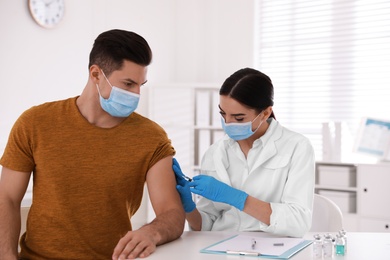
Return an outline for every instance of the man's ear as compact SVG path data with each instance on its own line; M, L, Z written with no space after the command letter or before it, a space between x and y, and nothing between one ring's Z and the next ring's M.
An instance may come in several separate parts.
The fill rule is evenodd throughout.
M100 82L99 81L99 78L101 73L100 68L96 65L92 65L89 70L90 72L90 78L96 83Z

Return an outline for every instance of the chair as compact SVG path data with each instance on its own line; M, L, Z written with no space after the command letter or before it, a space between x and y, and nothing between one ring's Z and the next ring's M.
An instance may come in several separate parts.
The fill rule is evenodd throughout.
M30 207L28 207L22 206L21 209L21 228L20 237L25 232L26 228L26 224L27 218L29 211Z
M22 206L21 209L21 227L19 240L22 235L23 235L26 230L26 226L27 218L30 208L31 207ZM20 251L20 245L18 242L18 251Z
M314 194L313 210L312 219L312 224L310 232L337 232L343 228L343 218L342 213L338 205L328 198L324 196L318 194Z

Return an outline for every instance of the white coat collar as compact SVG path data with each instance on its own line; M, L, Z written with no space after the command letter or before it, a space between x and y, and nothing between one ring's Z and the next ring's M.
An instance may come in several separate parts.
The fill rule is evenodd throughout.
M254 163L254 168L256 168L264 163L268 160L273 157L277 154L277 150L275 142L282 137L282 131L283 127L275 120L272 117L270 120L270 125L265 134L254 142L261 142L263 145L263 149L262 156ZM228 147L232 145L235 141L226 135L225 136L222 142L220 142L213 155L213 159L216 172L221 181L231 185L230 179L228 174L226 170L229 166L229 162L227 156L227 152Z
M270 125L266 132L262 137L257 140L256 141L256 142L261 140L261 141L263 145L263 150L260 157L256 161L253 167L254 168L256 168L264 163L277 154L277 148L275 142L281 138L282 134L282 128L278 121L277 121L272 118L271 117Z

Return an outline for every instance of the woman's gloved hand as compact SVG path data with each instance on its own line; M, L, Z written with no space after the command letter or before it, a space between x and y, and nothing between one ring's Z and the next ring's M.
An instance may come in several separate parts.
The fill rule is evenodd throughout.
M192 199L192 194L190 190L189 184L188 182L184 185L186 186L177 185L176 188L178 192L179 192L183 207L186 213L189 213L193 211L196 207L196 206L193 200Z
M192 180L183 173L178 162L174 157L173 159L173 163L172 167L175 174L176 181L178 185L184 186L187 182Z
M173 165L172 167L175 174L177 184L176 188L179 193L183 207L186 213L189 213L193 211L196 207L196 206L192 198L192 193L191 193L189 184L190 182L186 180L187 177L183 174L179 164L175 158L173 158Z
M226 203L235 207L242 211L244 208L245 202L248 196L248 194L240 190L234 188L218 180L211 176L203 175L198 175L194 177L192 182L188 182L191 192L202 196L213 201L218 202Z

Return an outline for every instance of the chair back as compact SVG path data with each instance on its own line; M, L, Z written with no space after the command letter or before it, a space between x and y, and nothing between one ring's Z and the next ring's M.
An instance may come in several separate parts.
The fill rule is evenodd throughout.
M312 224L310 232L337 232L343 228L343 218L342 213L338 205L328 198L324 196L318 194L314 194L313 210L312 219Z
M21 228L20 237L25 232L26 228L27 217L29 212L30 207L28 207L22 206L21 209Z

